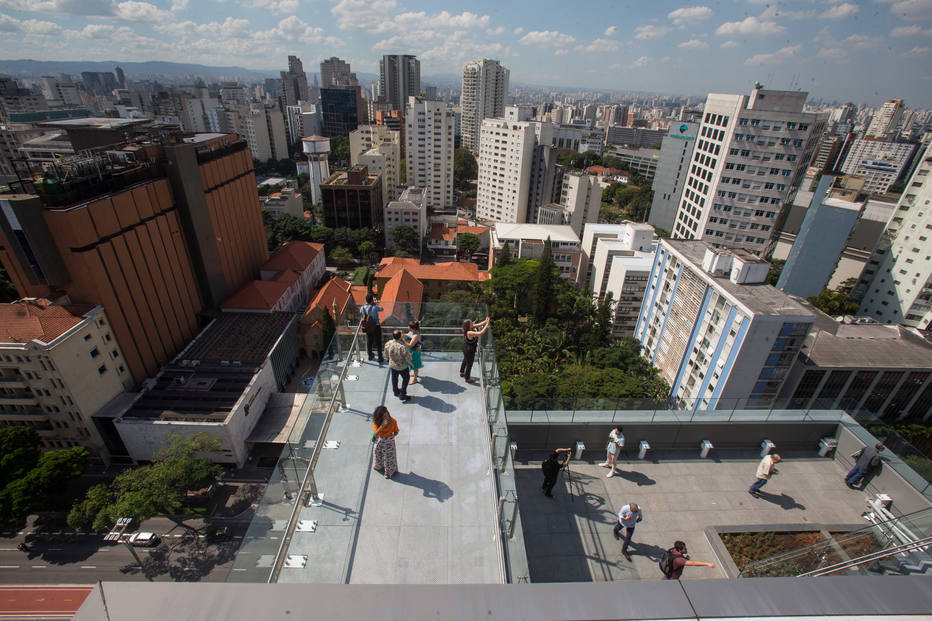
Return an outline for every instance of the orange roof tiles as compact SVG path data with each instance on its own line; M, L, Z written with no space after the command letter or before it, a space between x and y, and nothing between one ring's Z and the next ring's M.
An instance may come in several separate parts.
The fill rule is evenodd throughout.
M593 165L586 169L587 172L600 175L629 175L628 171L620 170L622 169L608 168L603 166L597 165Z
M93 309L93 305L71 305L67 306L55 305L46 298L22 300L6 304L0 304L0 343L25 343L35 340L49 343L83 321L83 315Z
M452 262L439 263L431 265L421 265L417 259L390 257L385 257L382 261L379 269L376 273L377 278L391 278L403 269L408 271L419 281L434 280L477 281L484 280L488 277L481 276L477 265L472 263Z
M279 272L270 280L282 283L290 286L300 278L300 272L288 269Z
M353 296L350 292L352 284L338 277L334 277L321 287L309 305L306 314L317 308L325 309L329 312L333 308L335 302L339 313L342 313Z
M411 305L410 312L412 318L417 318L419 311L419 307L422 300L424 287L422 283L406 269L402 268L399 272L394 275L386 284L383 290L380 304L384 310L380 315L380 321L384 322L391 315L403 320L407 314L405 307L407 303Z
M273 281L254 280L248 283L225 300L221 305L221 309L239 309L272 310L288 289L289 284Z
M456 234L456 229L451 229L444 223L435 223L431 225L430 238L434 240L438 240L442 239L450 241L455 240Z
M366 302L366 296L368 292L367 287L360 285L354 285L350 287L350 292L353 298L354 303L358 306L363 306Z
M487 232L490 227L482 226L476 226L460 225L457 229L457 234L464 233L472 233L476 235L481 235Z
M281 271L289 269L299 272L303 272L314 260L318 253L322 252L324 248L323 244L301 241L293 241L282 245L259 270L269 271Z

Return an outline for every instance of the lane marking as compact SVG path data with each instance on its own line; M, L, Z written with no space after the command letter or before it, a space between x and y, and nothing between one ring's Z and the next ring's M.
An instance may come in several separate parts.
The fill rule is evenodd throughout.
M44 568L49 567L46 565L33 565L32 568Z
M82 569L94 569L98 568L94 565L89 565L91 566L81 566Z
M9 569L18 568L21 566L19 565L0 565L0 569Z

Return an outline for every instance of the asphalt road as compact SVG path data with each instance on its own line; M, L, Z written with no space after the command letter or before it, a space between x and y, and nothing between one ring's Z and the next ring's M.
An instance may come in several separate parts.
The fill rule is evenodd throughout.
M236 551L248 526L248 516L240 519L211 519L212 526L229 526L229 541L208 543L203 534L196 540L190 530L168 518L154 518L146 521L136 530L156 532L162 539L160 545L153 548L133 548L143 563L142 570L138 567L131 551L125 544L105 544L100 533L77 533L68 529L42 531L32 528L17 532L0 532L0 584L92 584L99 580L193 580L217 582L226 578ZM186 524L197 529L204 529L203 520L188 520ZM18 551L17 546L25 541L30 547L28 552Z

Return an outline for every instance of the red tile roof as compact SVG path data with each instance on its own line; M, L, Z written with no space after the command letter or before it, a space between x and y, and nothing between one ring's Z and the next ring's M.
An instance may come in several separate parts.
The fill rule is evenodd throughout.
M36 339L47 344L82 322L86 313L93 309L94 305L71 305L67 306L55 305L47 299L26 299L6 304L0 304L0 343L26 343Z
M256 280L248 283L235 293L228 297L221 305L220 309L243 309L266 310L271 311L289 288L289 284L272 280L268 281Z
M289 269L299 272L303 272L314 260L318 253L323 252L323 244L301 241L293 241L282 245L259 270L266 271L281 271Z
M309 305L306 314L317 308L326 309L328 312L332 310L335 302L339 313L342 313L353 296L350 292L352 284L338 277L334 277L318 290L315 296Z
M384 309L380 316L380 321L384 322L388 317L393 315L397 318L403 320L407 317L409 311L412 318L418 318L420 304L423 298L424 285L406 269L402 268L399 272L394 275L386 284L383 290L380 305ZM410 309L406 308L410 303Z
M472 263L451 262L439 263L431 265L421 265L418 259L393 257L387 257L382 260L380 267L376 273L377 278L391 278L403 269L408 271L416 278L421 281L430 280L479 281L487 279L488 275L484 275L478 270L478 266Z
M585 170L589 173L600 175L617 175L628 176L630 172L619 169L609 168L598 165L593 165Z
M457 229L457 234L466 233L472 233L476 235L481 235L487 232L490 227L482 226L477 226L459 225Z
M366 304L366 296L368 292L367 287L360 285L352 285L350 291L354 302L357 306L361 306Z
M289 286L295 282L300 278L300 272L288 269L277 273L271 280L275 282L279 282Z
M442 240L440 239L451 241L455 240L456 234L456 229L451 229L444 223L435 223L431 225L430 236L431 240Z

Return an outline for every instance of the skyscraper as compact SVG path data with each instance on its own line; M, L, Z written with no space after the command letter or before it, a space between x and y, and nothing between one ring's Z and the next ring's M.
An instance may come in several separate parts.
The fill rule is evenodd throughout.
M885 139L896 130L897 126L902 118L904 110L902 98L901 99L887 100L873 117L865 135L867 137L881 139Z
M405 114L405 128L407 184L425 189L427 207L436 208L450 206L453 202L453 169L454 161L453 112L441 101L427 101L413 97L409 101Z
M382 98L391 103L393 109L403 110L407 104L408 97L420 95L420 63L414 55L384 55L380 61L380 70L379 91Z
M349 87L353 87L358 86L358 81L355 74L351 72L349 63L342 60L336 57L332 57L320 63L321 84L320 88Z
M309 97L307 79L301 60L295 56L288 56L288 71L280 72L285 100L286 105L297 105L298 101L307 101Z
M488 118L503 117L508 90L510 73L498 60L481 59L467 63L463 69L461 102L462 116L461 134L463 147L467 148L474 154L478 154L480 129L482 119Z
M786 207L802 181L809 161L822 133L825 116L803 112L807 92L765 90L758 84L750 95L708 94L689 172L675 218L672 235L676 239L705 239L713 245L745 249L763 255L775 230L779 231Z
M500 118L482 120L479 145L478 166L478 179L476 216L489 221L508 223L526 223L532 164L536 145L535 124L527 121L515 122Z

